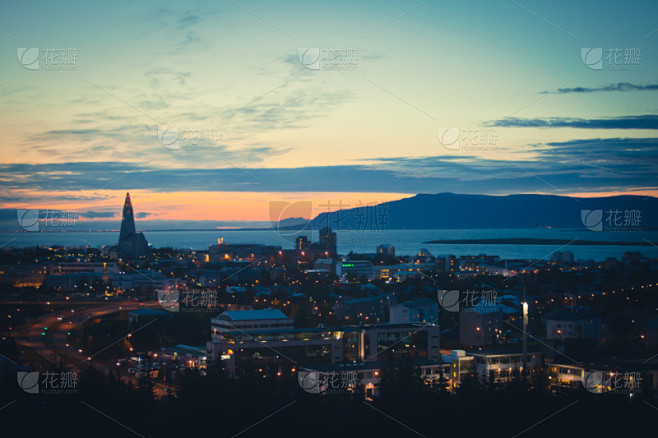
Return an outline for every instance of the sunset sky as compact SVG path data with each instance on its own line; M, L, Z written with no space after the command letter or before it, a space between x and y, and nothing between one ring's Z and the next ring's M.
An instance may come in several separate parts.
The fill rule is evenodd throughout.
M35 1L5 2L0 7L0 123L2 220L15 216L15 209L75 209L84 220L118 219L125 194L130 191L135 209L142 219L157 221L215 221L228 227L269 222L269 201L312 200L314 217L326 203L354 206L438 192L491 194L540 193L591 196L602 194L657 194L658 112L658 2L611 2L603 9L597 1L395 1L363 2L253 1ZM454 132L459 136L456 143L445 143Z

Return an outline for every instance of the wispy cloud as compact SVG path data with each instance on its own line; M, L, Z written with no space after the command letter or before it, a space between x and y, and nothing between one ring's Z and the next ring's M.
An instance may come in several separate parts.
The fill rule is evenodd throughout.
M521 127L560 128L564 127L571 128L594 129L658 129L658 116L654 115L639 115L635 116L626 116L610 118L593 119L575 118L560 117L550 118L522 118L510 117L486 122L485 125L496 127Z
M186 28L197 24L203 19L199 14L188 10L183 14L176 19L176 25L180 28Z
M546 90L541 92L540 94L557 94L580 93L607 92L618 92L641 91L658 91L658 84L650 84L642 85L625 82L620 82L599 87L584 87L564 88L560 88L556 90Z
M257 132L278 129L296 129L308 127L310 122L327 115L334 109L352 100L352 94L347 91L334 91L318 93L314 90L300 89L293 93L287 93L283 96L257 101L238 110L231 109L226 112L226 116L231 120L231 125L241 130L246 130L250 132Z

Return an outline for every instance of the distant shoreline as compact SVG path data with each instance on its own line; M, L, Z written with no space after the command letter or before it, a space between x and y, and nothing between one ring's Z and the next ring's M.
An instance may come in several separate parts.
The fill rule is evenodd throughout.
M622 241L599 241L556 239L524 238L503 238L499 239L466 239L434 240L423 242L425 244L466 244L481 245L485 244L498 245L506 244L523 245L561 245L565 246L569 245L590 246L657 246L654 243L646 241L638 241L634 242Z

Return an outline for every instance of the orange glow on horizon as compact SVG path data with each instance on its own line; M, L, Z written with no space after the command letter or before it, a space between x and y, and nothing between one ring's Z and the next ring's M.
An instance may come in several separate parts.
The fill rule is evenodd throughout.
M406 198L414 195L398 193L344 193L322 192L157 192L131 189L130 194L138 225L141 220L244 221L270 221L270 201L294 202L311 201L310 219L324 212L338 210L341 205L343 209L353 208ZM69 210L77 211L80 222L105 221L120 220L126 191L107 190L100 192L29 192L12 194L15 198L34 199L30 202L5 202L1 208L10 208ZM112 217L105 217L93 219L86 218L82 215L87 211L115 213ZM50 198L68 198L68 200L55 202L46 200ZM144 213L149 215L140 219L139 214ZM70 200L77 198L81 200Z

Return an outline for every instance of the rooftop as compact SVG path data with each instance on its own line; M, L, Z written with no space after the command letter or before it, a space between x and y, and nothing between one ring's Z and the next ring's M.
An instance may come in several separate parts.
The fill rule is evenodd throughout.
M264 320L283 319L288 319L289 317L284 314L280 309L262 309L258 310L225 311L218 316L223 319L227 318L232 321Z
M518 344L505 344L503 345L495 346L491 346L484 349L479 349L469 350L465 353L468 355L485 355L489 356L502 355L514 355L523 353L522 345ZM534 346L528 345L528 354L541 354L542 352L538 346Z
M324 372L338 372L342 371L346 372L353 371L365 371L384 370L389 369L392 364L394 368L399 366L400 361L394 361L393 363L384 361L365 361L367 362L353 363L329 364L315 364L302 367L303 369ZM436 361L425 359L414 359L413 365L417 367L432 366L440 366L446 362Z
M384 323L361 326L353 325L330 327L298 328L278 328L260 329L256 332L250 331L248 337L270 334L286 334L315 333L320 333L325 332L329 333L340 332L360 332L364 330L389 330L392 332L396 332L407 330L411 332L417 332L430 327L436 327L432 324L416 323L399 323L397 324Z

